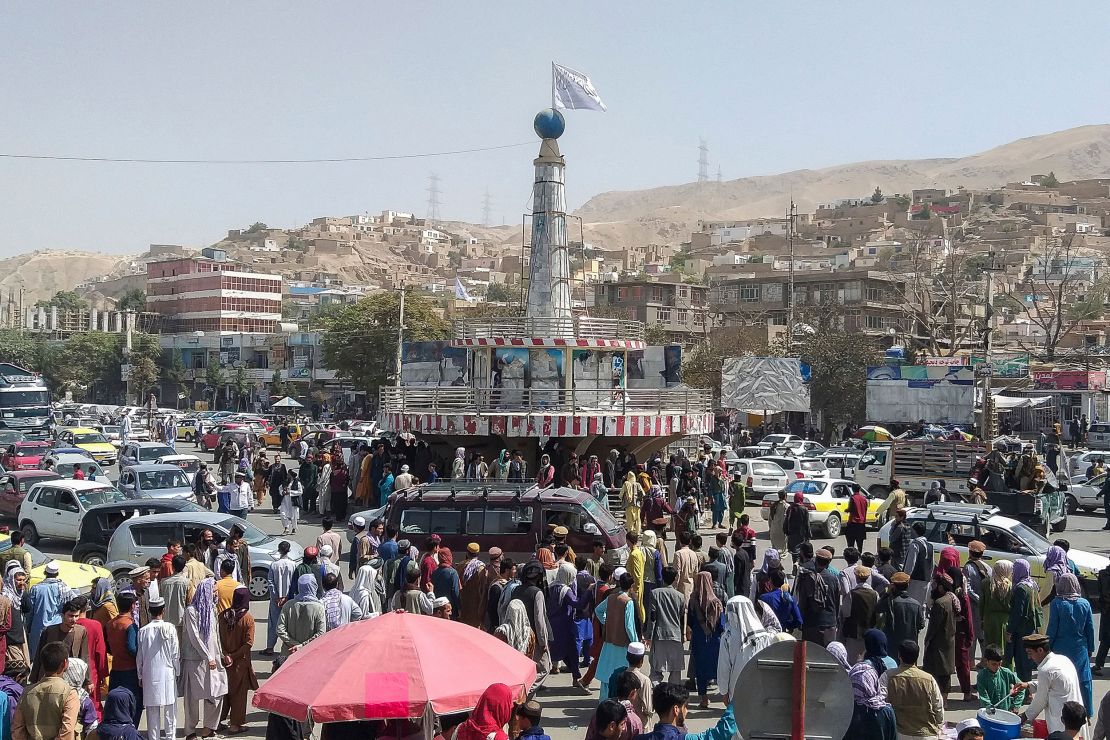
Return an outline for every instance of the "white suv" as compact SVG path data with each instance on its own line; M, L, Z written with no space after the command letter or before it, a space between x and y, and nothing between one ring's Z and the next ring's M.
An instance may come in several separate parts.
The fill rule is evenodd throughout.
M815 479L827 479L831 476L824 462L818 458L810 458L786 456L778 456L766 455L755 460L772 462L780 468L792 479L800 479L804 478Z

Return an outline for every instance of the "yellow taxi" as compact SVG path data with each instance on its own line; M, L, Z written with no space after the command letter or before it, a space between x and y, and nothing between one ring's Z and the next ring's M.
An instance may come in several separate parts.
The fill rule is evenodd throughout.
M32 568L29 577L28 586L37 584L45 579L45 566L52 559L56 560L59 565L59 577L66 585L82 594L88 594L92 589L94 580L103 577L112 578L111 572L105 568L76 562L60 558L52 558L33 547L24 542L21 546L31 555ZM4 532L0 537L0 554L10 549L11 545L10 536Z
M802 493L804 497L804 505L808 508L811 527L822 530L828 538L838 537L841 533L843 525L848 519L848 511L849 499L852 494L854 481L834 478L829 479L804 479L793 481L785 487L787 504L792 503L796 493ZM884 499L869 494L864 490L868 498L867 521L868 526L879 526L877 512ZM765 521L770 519L770 505L780 497L776 493L764 495L761 504L761 514Z
M271 431L260 433L259 436L260 442L268 447L279 447L281 443L280 439L279 430L280 426L276 426ZM288 427L290 436L289 437L290 441L297 441L300 437L304 430L301 425L295 424L289 424Z
M105 467L115 464L118 457L118 450L105 435L96 429L79 427L64 430L58 436L60 446L78 448L88 453L92 458Z

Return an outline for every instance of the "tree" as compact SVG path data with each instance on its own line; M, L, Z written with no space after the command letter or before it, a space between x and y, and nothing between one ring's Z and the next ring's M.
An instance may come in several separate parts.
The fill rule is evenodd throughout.
M73 291L64 290L56 293L48 300L41 300L36 303L36 306L47 307L56 307L61 311L81 311L88 308L88 302L83 298Z
M288 395L286 385L282 380L282 375L280 369L275 368L270 381L270 387L269 391L272 396L276 396L283 397Z
M147 296L145 291L136 288L127 290L117 301L117 308L121 311L128 312L126 311L140 312L146 309Z
M706 338L697 344L689 351L684 353L682 367L683 382L692 387L712 389L715 401L719 403L721 388L721 371L725 359L733 357L767 355L766 327L738 326L718 327Z
M872 194L870 199L873 204L878 204L883 202L884 197L880 187L877 186Z
M158 369L154 361L148 356L144 354L132 354L130 365L130 382L133 393L138 399L146 399L147 391L153 387L158 378Z
M882 356L875 339L859 331L857 326L851 324L843 305L836 301L814 306L799 307L796 311L796 324L793 347L786 347L783 341L772 346L772 354L797 358L810 367L810 391L812 411L820 416L826 433L832 425L850 421L857 422L866 418L866 387L867 367L880 364Z
M1060 184L1053 170L1048 175L1040 178L1040 183L1043 187L1050 188L1058 188Z
M931 217L931 206L928 202L922 204L921 209L916 213L912 215L912 219L917 220L929 220Z
M179 402L183 387L187 379L187 373L180 354L175 348L161 357L161 376L164 382L172 386L175 399L175 408L179 408Z
M341 378L363 391L373 392L380 386L388 383L393 376L397 352L399 296L395 290L376 294L345 306L336 312L325 317L321 323L324 331L322 343L324 362ZM403 340L409 341L442 340L449 336L449 324L436 311L433 303L422 294L413 292L406 295Z
M38 345L42 343L31 334L26 334L14 329L0 329L0 362L6 362L30 370L40 369L37 363L39 351Z
M205 372L205 383L207 388L212 392L213 400L212 407L214 410L218 408L218 402L220 391L226 384L226 377L218 361L210 357Z
M486 300L494 302L510 302L519 301L520 295L519 290L512 290L503 284L497 283L492 283L489 287L486 294Z
M1110 293L1110 285L1105 277L1095 280L1095 268L1080 255L1081 237L1074 233L1048 237L1042 244L1033 264L1015 290L1007 295L1004 304L1014 310L1015 314L1033 325L1036 336L1030 341L1021 341L1022 348L1044 362L1051 362L1056 359L1059 345L1076 330L1081 322L1100 319L1104 316L1104 305Z
M236 394L237 404L237 410L242 411L244 408L244 399L249 395L251 386L244 367L239 366L236 370L232 384L233 389Z
M251 234L258 233L258 232L266 230L269 228L264 222L254 222L244 233Z
M666 344L670 341L670 334L662 323L657 322L645 328L645 343L649 346L656 346Z

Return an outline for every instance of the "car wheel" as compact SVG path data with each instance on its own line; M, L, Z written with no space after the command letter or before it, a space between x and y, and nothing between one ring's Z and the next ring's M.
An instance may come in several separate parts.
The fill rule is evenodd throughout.
M1067 497L1067 512L1070 514L1075 514L1079 512L1080 507L1078 501L1074 495L1069 494Z
M25 522L20 529L25 541L32 546L37 546L40 541L40 537L36 527L32 522Z
M264 601L268 599L269 595L268 572L264 570L253 570L248 587L252 601Z
M119 570L113 574L117 593L124 590L131 589L133 585L132 580L129 574L129 570Z
M837 538L841 533L841 529L842 529L840 516L834 513L829 516L824 525L825 535L830 538Z
M1066 530L1068 522L1067 515L1058 522L1052 525L1051 528L1052 532L1056 533L1063 532Z
M106 554L101 551L94 550L87 553L81 557L80 562L84 564L99 567L103 567L106 561Z

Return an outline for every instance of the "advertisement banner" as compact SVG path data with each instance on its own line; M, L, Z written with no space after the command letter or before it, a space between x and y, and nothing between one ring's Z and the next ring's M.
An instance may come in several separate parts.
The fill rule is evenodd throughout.
M722 369L721 406L725 408L775 413L785 411L810 412L810 368L795 358L770 358L746 357L741 358L725 358Z
M972 424L974 420L975 398L975 382L973 368L966 366L869 366L866 388L867 419L877 423L912 423L923 419L928 423L957 424Z
M960 357L926 357L926 366L963 366L968 364L966 358Z
M1063 390L1070 391L1093 390L1103 390L1106 386L1106 371L1060 370L1056 371L1042 371L1033 373L1034 389L1039 390Z
M1029 355L1025 353L992 353L991 364L993 368L993 378L1024 378L1029 376ZM970 365L975 366L985 361L985 357L981 355L972 355Z

